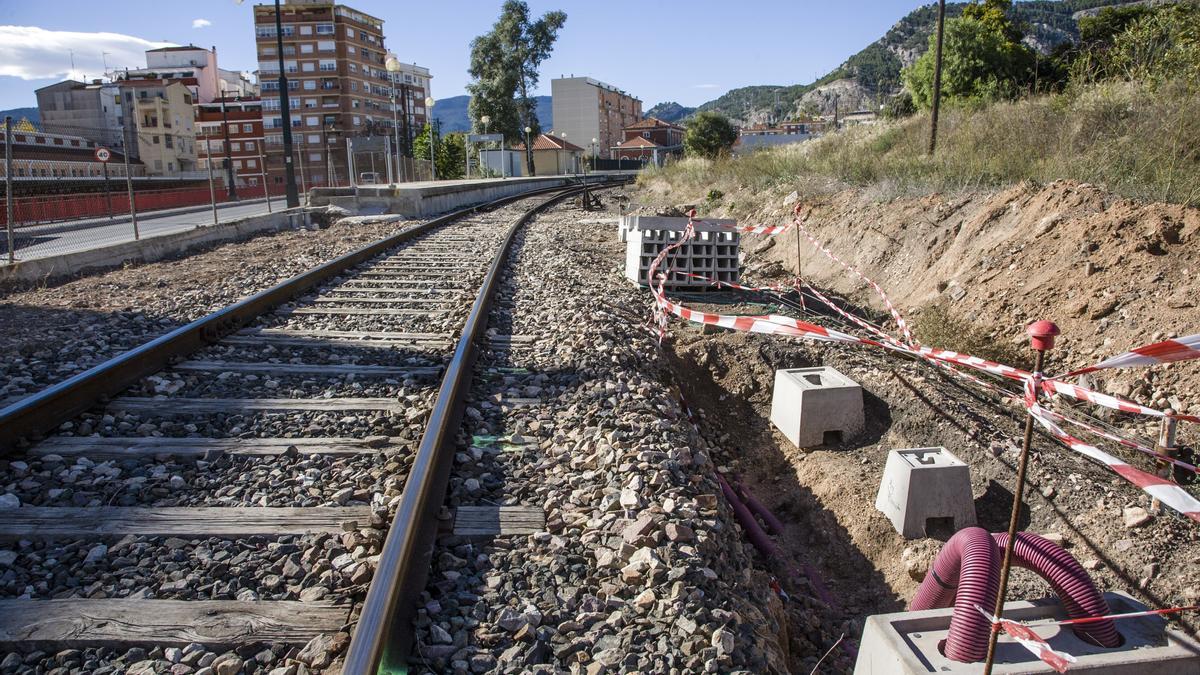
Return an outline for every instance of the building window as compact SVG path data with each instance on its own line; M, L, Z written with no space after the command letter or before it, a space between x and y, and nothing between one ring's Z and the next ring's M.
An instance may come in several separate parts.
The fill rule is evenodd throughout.
M352 45L348 45L347 50L348 54L353 55L357 54L357 49L356 47Z
M315 80L306 80L303 84L303 90L316 90L317 88L316 84L317 84Z
M324 23L316 25L316 33L319 35L333 35L335 31L334 24Z
M346 36L352 39L356 36L355 35L354 29L350 27L346 27L345 32L346 30Z
M304 62L302 65L302 72L315 72L315 64L311 62Z
M164 144L166 148L173 148L174 146L173 140L173 136L167 134L164 138Z
M353 116L352 119L352 125L357 126L361 125L361 118L358 116Z
M307 116L305 120L306 125L310 127L318 126L319 122L318 117L314 116Z
M309 160L313 162L320 162L322 158L322 154L318 152L314 152L309 154Z
M257 168L257 160L253 159L248 159L245 163L247 168Z
M239 169L243 168L242 165L242 161L240 160L233 160L232 164L234 169Z
M242 129L244 133L252 133L253 131L253 125L251 124L243 124Z
M242 149L242 144L239 142L231 142L230 147L231 145L231 151L236 152L240 152Z
M300 35L311 35L313 32L313 26L304 25L300 27Z
M310 43L305 43L300 45L300 54L310 54L314 52L314 45Z
M318 51L326 52L330 52L335 51L335 42L332 40L322 40L317 43Z
M156 171L161 171L162 169L162 160L155 160L154 162Z
M323 59L319 61L319 69L326 72L335 71L337 67L336 60L328 59Z
M160 144L160 137L157 135L153 135L152 138L152 143L156 145Z
M248 141L243 145L247 151L252 151L256 150L256 143L253 141Z

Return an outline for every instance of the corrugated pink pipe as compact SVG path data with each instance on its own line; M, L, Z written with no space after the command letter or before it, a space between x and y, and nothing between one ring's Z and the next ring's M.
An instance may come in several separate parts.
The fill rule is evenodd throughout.
M1070 618L1089 618L1105 616L1109 613L1109 606L1087 573L1074 557L1056 544L1034 533L1019 532L1014 543L1012 564L1035 572L1049 583ZM1118 647L1122 642L1112 620L1107 620L1075 626L1074 631L1079 638L1104 647ZM1007 532L992 535L1001 551L1006 546L1008 538ZM992 608L994 604L985 604L984 608Z
M1001 552L990 534L982 528L970 527L959 531L943 546L910 605L910 611L941 608L955 605L944 650L945 657L958 662L975 662L985 659L990 628L988 620L975 607L992 607L998 590Z
M732 484L742 500L749 509L761 519L767 531L772 534L779 535L783 534L784 528L781 521L763 504L753 495L745 485L737 481Z

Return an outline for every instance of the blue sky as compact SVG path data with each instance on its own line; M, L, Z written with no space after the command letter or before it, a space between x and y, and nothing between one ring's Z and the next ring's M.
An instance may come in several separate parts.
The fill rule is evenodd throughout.
M643 100L646 108L667 99L693 106L716 97L730 89L751 84L791 84L811 82L875 39L909 11L923 3L916 0L861 0L837 2L803 0L673 1L654 0L558 1L528 0L536 14L559 8L569 15L552 57L543 64L539 93L549 94L549 79L563 75L587 75L625 89ZM0 109L37 105L33 90L62 79L70 69L72 49L77 74L100 78L106 60L109 67L143 66L141 52L160 43L216 45L222 68L253 70L255 66L251 0L240 6L233 0L0 0ZM489 29L498 14L502 0L445 0L430 2L383 0L352 0L346 4L383 19L389 47L403 60L429 67L434 75L432 86L436 99L465 93L470 39Z

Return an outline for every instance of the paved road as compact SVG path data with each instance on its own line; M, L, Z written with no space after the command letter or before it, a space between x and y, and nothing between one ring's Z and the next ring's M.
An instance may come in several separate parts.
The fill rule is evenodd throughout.
M114 224L97 223L93 220L78 221L73 228L71 223L59 223L20 229L16 234L16 261L44 258L91 249L134 240L131 222L118 220ZM200 211L178 212L138 215L138 227L141 239L185 231L214 224L211 207ZM222 223L268 213L266 201L259 200L252 203L218 204L218 221ZM0 233L0 264L7 264L7 244L4 236ZM272 198L272 210L284 209L284 199Z

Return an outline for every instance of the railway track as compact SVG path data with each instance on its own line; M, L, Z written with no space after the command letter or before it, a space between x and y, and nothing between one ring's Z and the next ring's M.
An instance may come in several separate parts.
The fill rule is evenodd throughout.
M347 649L344 672L373 672L381 660L394 661L409 625L407 610L422 588L450 464L447 450L458 431L478 348L512 349L522 338L483 334L511 243L528 217L577 191L573 187L447 217L355 252L141 347L0 412L0 441L11 449L0 463L0 485L20 502L0 511L0 672L290 672L325 669ZM489 531L497 523L530 518L490 504L460 511L459 520ZM30 446L16 440L56 431Z

